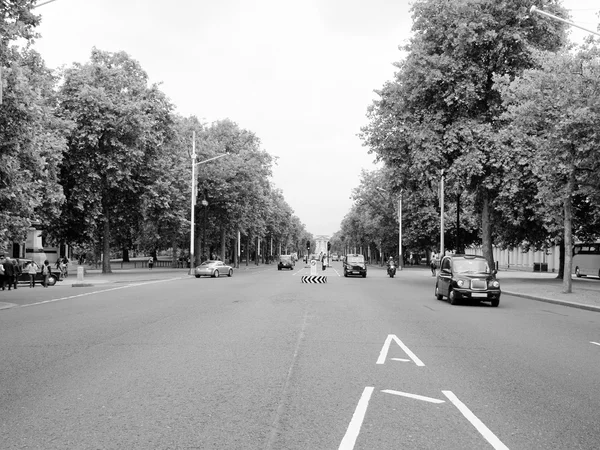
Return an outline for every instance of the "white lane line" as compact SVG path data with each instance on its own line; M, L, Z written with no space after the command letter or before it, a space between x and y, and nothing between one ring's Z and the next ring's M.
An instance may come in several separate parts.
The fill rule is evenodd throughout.
M508 447L503 444L481 421L469 410L467 406L460 401L451 391L441 391L459 410L471 423L484 438L497 450L508 450Z
M179 277L176 278L166 279L147 282L137 283L106 289L100 290L64 297L28 304L20 305L21 308L40 305L43 304L50 303L83 297L101 293L125 289L133 287L170 281L171 281L183 278Z
M389 358L394 361L406 362L410 362L410 359L396 358Z
M600 346L600 343L592 341L590 341L590 343L596 345Z
M444 400L436 399L424 396L397 391L393 390L383 390L380 392L396 395L415 399L439 404L440 403L445 403L445 401Z
M352 450L354 446L362 425L369 401L375 387L365 387L354 413L345 435L340 444L337 450Z
M376 364L384 364L388 353L391 342L394 340L413 361L417 366L425 366L423 362L395 335L388 335L384 344L382 348L378 359Z

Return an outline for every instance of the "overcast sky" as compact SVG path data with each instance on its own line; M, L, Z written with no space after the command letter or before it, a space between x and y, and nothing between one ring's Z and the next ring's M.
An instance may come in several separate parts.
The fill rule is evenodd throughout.
M263 148L279 159L272 180L310 233L331 235L339 229L341 221L351 206L351 190L358 185L361 168L374 169L372 157L356 135L366 123L365 111L375 97L374 91L394 76L392 63L403 58L398 46L408 41L412 24L408 0L305 0L293 2L282 0L57 0L40 8L35 12L42 15L41 36L35 46L50 68L88 61L92 47L107 51L124 51L140 62L152 81L158 83L182 116L194 115L206 122L227 118L252 131L261 139ZM598 0L569 0L562 2L572 13L575 22L587 28L596 29L600 7ZM579 41L586 32L575 30L571 38Z

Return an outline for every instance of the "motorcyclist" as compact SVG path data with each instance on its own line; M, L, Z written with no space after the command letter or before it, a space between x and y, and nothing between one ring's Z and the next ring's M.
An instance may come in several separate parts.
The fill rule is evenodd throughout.
M387 262L387 271L388 275L392 276L394 274L395 274L396 269L395 266L395 262L392 256L390 256Z

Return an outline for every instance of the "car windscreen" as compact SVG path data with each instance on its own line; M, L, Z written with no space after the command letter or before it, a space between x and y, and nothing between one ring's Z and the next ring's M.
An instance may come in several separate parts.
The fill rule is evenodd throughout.
M486 260L478 259L465 259L461 260L453 260L453 268L455 273L490 273L489 267Z
M360 264L364 263L364 257L362 256L348 256L347 258L347 262L350 264Z

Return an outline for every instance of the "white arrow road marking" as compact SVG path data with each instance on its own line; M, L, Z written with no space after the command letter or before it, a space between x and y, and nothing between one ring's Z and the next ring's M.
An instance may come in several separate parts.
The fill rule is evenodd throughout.
M477 430L496 450L508 450L508 447L503 444L468 408L468 407L461 402L451 391L441 391L459 410L471 423Z
M387 337L382 348L378 359L376 364L384 364L388 353L391 342L394 340L413 361L417 366L425 366L423 362L395 335L391 335L390 333Z
M444 400L436 399L424 396L397 391L393 390L383 390L380 392L396 395L415 399L439 404L440 403L445 403L445 401Z
M410 359L396 358L390 358L391 360L403 362L410 362Z
M374 387L365 387L351 420L345 435L342 440L337 450L351 450L353 449L361 427Z
M591 344L599 345L600 347L600 343L596 342L590 341Z

